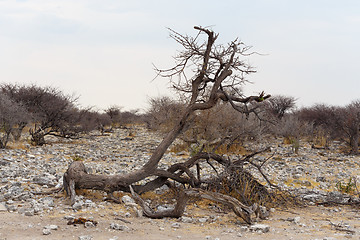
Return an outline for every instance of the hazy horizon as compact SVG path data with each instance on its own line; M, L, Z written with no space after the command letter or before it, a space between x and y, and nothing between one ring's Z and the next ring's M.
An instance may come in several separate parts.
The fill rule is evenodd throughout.
M357 59L360 53L360 2L354 0L341 2L321 0L315 1L306 0L300 2L279 0L231 1L153 1L103 1L93 0L65 1L25 0L18 1L0 0L0 52L0 71L1 83L15 83L57 87L66 93L80 95L79 102L81 106L94 106L101 110L113 105L123 106L126 110L147 108L147 98L173 94L166 79L154 78L153 64L161 68L169 67L173 62L172 56L182 48L168 37L167 27L188 35L195 35L194 25L207 26L219 34L218 43L227 43L238 37L246 44L253 46L253 50L264 54L251 56L248 61L259 71L247 79L255 83L245 85L244 90L247 95L253 95L263 91L273 95L279 94L296 98L299 107L322 103L333 105L345 105L359 98L360 76L357 64Z

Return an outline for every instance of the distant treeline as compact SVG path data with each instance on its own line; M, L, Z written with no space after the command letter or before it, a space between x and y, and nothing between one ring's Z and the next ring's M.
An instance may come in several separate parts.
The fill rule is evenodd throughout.
M31 143L35 145L41 145L45 144L45 136L50 135L68 138L77 138L82 134L93 130L110 131L112 127L121 126L139 121L140 117L138 116L137 111L123 112L120 107L114 106L110 107L101 113L90 108L80 108L77 104L77 98L71 95L67 95L57 88L51 87L43 87L33 84L29 85L9 84L2 84L0 87L0 148L5 148L7 144L10 140L18 141L25 129L28 129L31 139Z
M244 106L249 109L255 109L254 114L250 115L240 114L231 107L230 104L225 103L219 104L212 109L200 112L193 118L194 126L182 134L182 139L189 144L199 144L201 141L213 146L213 150L222 145L228 148L235 143L242 143L245 141L260 140L271 137L283 137L288 143L293 144L295 151L298 151L300 138L308 141L315 147L327 148L332 140L337 140L347 143L348 148L347 151L352 154L358 154L359 135L360 123L360 100L354 101L345 106L332 106L324 104L316 104L310 107L297 108L295 97L278 95L274 96L263 102ZM167 132L178 122L185 105L183 102L174 100L167 97L152 99L145 119L149 128L160 131Z
M253 103L243 107L255 110L255 114L249 115L240 114L225 102L209 110L199 112L192 117L193 127L189 128L181 135L181 139L190 145L206 142L208 146L218 147L223 146L229 147L233 144L254 140L260 140L265 137L283 137L296 147L300 139L306 138L315 146L328 147L329 142L333 140L345 141L348 145L350 154L358 154L360 119L360 100L354 101L345 106L332 106L324 104L316 104L310 107L297 108L295 97L277 95L261 103ZM5 148L10 139L16 141L20 139L25 128L29 131L31 143L35 145L45 145L45 136L52 135L67 138L76 138L92 130L111 131L115 127L123 127L129 124L145 124L149 129L166 133L179 121L179 117L184 110L186 103L166 97L162 97L150 99L148 108L145 113L140 114L137 110L123 112L121 107L114 105L101 112L88 108L82 108L77 105L77 98L71 95L67 95L57 88L36 86L38 85L1 84L0 89L0 148Z

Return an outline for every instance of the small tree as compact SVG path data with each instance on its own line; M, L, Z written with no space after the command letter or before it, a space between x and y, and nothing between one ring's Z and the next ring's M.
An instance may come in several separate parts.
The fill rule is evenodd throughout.
M125 126L129 124L133 124L142 123L143 121L141 114L138 113L139 110L137 109L133 109L135 110L124 111L120 113L120 118L119 123L121 126Z
M122 108L118 106L114 105L115 106L112 106L106 109L105 112L110 118L112 127L116 126L120 121L121 110Z
M164 97L151 98L149 101L150 106L145 115L144 120L148 128L154 130L160 131L166 133L173 128L174 124L179 120L179 118L184 110L185 104L179 101L174 100L166 96Z
M285 114L295 108L296 104L296 100L294 97L288 96L279 95L275 95L270 98L269 101L266 102L265 107L266 111L272 115L279 119L283 118Z
M350 152L352 154L358 154L360 135L360 101L358 100L357 100L342 108L338 108L337 111L337 118L336 125L337 123L337 128L340 129L348 140L349 145L351 149Z
M360 121L360 101L353 101L353 102L344 107L329 106L321 104L308 108L301 109L298 113L301 119L305 120L314 124L314 127L317 128L326 129L327 132L331 139L341 139L347 141L347 142L351 148L350 153L353 154L358 154L359 135Z
M76 108L74 104L76 100L74 97L65 94L56 88L48 87L42 87L34 85L14 85L8 84L2 86L2 90L10 96L10 98L24 106L30 114L32 119L33 125L29 130L32 143L36 145L43 145L45 142L45 135L53 135L67 137L76 133L71 133L64 129L69 127L69 123L71 123L74 111ZM69 133L65 136L63 134L59 134L59 132L66 132Z
M313 126L313 135L320 133L328 140L335 139L340 137L338 129L336 126L337 116L336 111L336 107L331 106L323 104L317 104L313 106L300 109L295 113L301 121L304 121Z
M28 118L28 114L25 108L14 101L10 97L4 93L0 91L0 148L5 148L9 140L11 134L16 134L16 129L20 126L26 125Z
M13 136L15 141L19 140L21 136L23 130L28 123L31 119L31 115L23 104L19 99L17 93L17 85L7 84L1 84L0 87L0 92L3 94L7 95L11 101L24 108L24 113L22 116L26 117L24 118L19 118L24 120L19 122L13 127L11 133Z

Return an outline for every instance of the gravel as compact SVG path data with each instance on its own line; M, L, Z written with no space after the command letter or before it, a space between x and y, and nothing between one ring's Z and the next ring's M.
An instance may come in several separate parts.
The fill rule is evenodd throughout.
M149 132L139 125L131 131L136 134L134 138L128 138L129 130L125 129L116 129L114 133L106 136L100 136L96 131L81 139L71 140L48 139L49 144L39 147L24 145L22 149L0 149L0 212L8 211L15 212L30 217L55 212L66 211L70 208L75 212L85 209L100 211L108 206L107 202L95 202L80 195L76 197L76 203L70 207L68 201L66 197L55 198L51 195L38 195L37 192L45 192L52 188L61 186L63 174L75 157L83 160L88 172L95 174L123 174L139 169L150 157L151 153L160 142L162 138L153 132ZM280 142L263 143L248 143L247 149L258 150L270 145L273 151L255 157L254 161L260 162L272 157L263 167L264 172L279 186L299 196L311 205L317 202L328 201L347 202L351 198L347 194L339 192L336 186L339 182L346 185L350 179L360 183L360 158L339 153L335 151L312 149L310 144L303 142L298 155L292 153L291 146L284 145ZM184 151L180 153L167 152L164 156L159 166L164 169L176 162L182 161L188 157L188 153ZM214 222L207 217L199 218L184 216L178 221L185 224L207 223ZM268 225L256 224L245 230L246 226L239 230L265 233L272 230ZM124 195L121 200L129 210L136 209L136 204L130 196ZM201 166L203 179L211 176L215 173L210 166L205 164ZM129 231L130 227L112 222L110 229L120 231ZM55 228L45 227L42 233L47 236ZM165 192L168 188L165 186L155 191L159 193ZM171 224L171 228L178 228L182 225L178 222ZM299 217L288 221L298 224L301 220ZM260 173L254 169L253 174L263 180ZM94 228L93 223L89 222L84 225L88 228ZM87 235L78 237L80 239L93 239ZM172 206L160 205L156 207L167 209ZM132 215L128 212L122 215L129 218ZM75 219L73 215L68 215L66 219ZM237 156L226 156L235 160ZM141 213L137 214L141 218Z

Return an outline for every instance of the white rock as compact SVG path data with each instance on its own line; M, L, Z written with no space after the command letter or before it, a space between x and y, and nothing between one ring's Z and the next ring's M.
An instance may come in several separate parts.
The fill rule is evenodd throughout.
M69 216L64 216L64 220L65 219L69 221L73 221L75 218L75 216L71 215L67 215Z
M34 209L28 209L24 212L25 216L34 216L34 211L35 213Z
M134 199L127 195L124 195L121 199L122 201L125 205L130 204L134 204L135 203Z
M193 221L193 219L189 217L183 216L182 215L181 220L183 223L192 223Z
M43 229L42 233L44 234L42 235L50 235L51 234L51 230L49 229L45 229L47 228Z
M48 225L43 228L47 229L52 230L57 230L58 228L58 226L56 225Z
M7 211L7 210L6 206L2 203L0 203L0 212L2 212Z
M83 205L83 202L77 202L73 204L72 208L75 210L81 210Z
M176 222L171 225L173 229L174 228L180 228L180 223Z
M111 223L110 225L110 229L112 229L122 231L128 231L129 229L130 228L125 225L121 225L116 223Z
M201 223L203 223L207 222L208 219L206 218L200 218L197 220Z
M91 240L94 238L92 236L88 235L82 235L84 236L80 236L79 235L78 240Z
M297 224L300 222L301 217L299 216L296 217L295 216L293 222Z
M86 228L90 228L95 227L95 224L93 222L87 221L87 223L86 221L84 225L85 227Z
M255 224L249 227L250 231L254 232L258 232L265 233L269 232L270 228L269 225L261 224Z
M241 226L240 229L241 232L245 232L249 230L249 227L247 226Z

